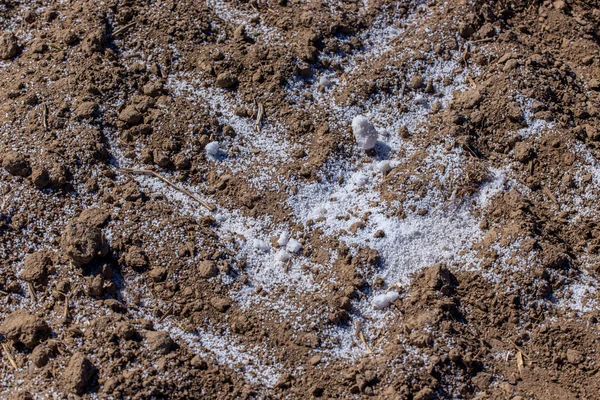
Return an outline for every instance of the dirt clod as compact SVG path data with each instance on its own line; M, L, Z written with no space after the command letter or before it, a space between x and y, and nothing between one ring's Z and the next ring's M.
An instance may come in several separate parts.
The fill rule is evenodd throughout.
M97 372L97 368L93 364L82 352L76 352L72 355L62 378L63 383L68 391L77 394L83 394L86 390Z
M51 329L45 321L25 310L17 310L8 315L0 326L0 332L7 338L17 343L20 343L30 349L34 348L41 342L48 338L51 333Z

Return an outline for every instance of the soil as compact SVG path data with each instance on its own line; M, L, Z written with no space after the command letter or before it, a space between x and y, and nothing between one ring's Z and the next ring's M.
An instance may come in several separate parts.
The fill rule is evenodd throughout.
M192 0L136 2L124 0L59 2L0 0L0 397L14 399L44 398L303 399L307 398L460 399L600 399L600 211L600 9L593 1L295 1Z

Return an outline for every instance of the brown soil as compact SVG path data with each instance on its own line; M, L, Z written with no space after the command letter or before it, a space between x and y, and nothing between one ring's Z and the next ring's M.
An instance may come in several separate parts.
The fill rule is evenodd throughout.
M0 394L1 398L241 398L526 399L600 399L599 225L600 175L600 9L592 1L396 1L340 2L191 0L139 2L126 1L24 2L0 0ZM374 149L361 150L352 120L363 114L379 133Z

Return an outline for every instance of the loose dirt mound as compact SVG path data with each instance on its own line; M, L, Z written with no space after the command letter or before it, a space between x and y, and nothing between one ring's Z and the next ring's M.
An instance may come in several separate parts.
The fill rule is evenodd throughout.
M122 1L40 4L0 0L0 311L0 397L173 398L381 398L418 400L441 398L599 398L599 300L600 96L598 32L600 11L591 1L391 1L342 2L185 0L143 3Z

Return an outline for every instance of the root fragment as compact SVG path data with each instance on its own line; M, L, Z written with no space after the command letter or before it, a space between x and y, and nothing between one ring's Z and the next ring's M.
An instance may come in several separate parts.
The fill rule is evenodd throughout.
M18 369L18 366L7 344L3 342L2 344L1 344L7 358L14 369Z
M141 169L121 168L116 169L120 172L135 174L151 175L158 178L172 187L177 190L187 195L199 203L210 211L215 211L216 207L214 204L208 203L202 200L188 190L180 187L171 181L159 174L154 171L150 170Z
M262 103L258 103L258 110L255 124L255 128L258 133L262 132L261 131L261 128L262 120L264 116L264 107Z

